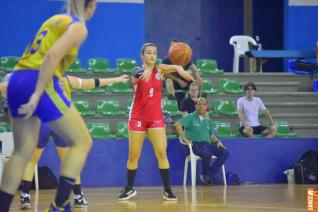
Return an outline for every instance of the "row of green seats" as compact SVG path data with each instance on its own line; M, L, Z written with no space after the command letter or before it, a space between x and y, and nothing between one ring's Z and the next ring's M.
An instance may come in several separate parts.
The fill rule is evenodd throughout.
M218 80L218 86L215 88L212 87L212 81L208 79L205 79L203 80L202 91L209 94L214 94L222 92L227 93L241 94L244 93L244 92L240 85L240 81L235 79L228 79L224 78Z
M115 133L111 133L109 123L87 123L87 126L89 131L91 135L94 139L99 139L122 138L128 138L128 131L127 122L117 122L116 127L117 131ZM230 123L222 122L213 122L213 126L218 137L225 138L243 137L238 133L240 132L234 133L231 130L231 128ZM285 121L277 121L276 120L275 125L277 129L277 137L281 137L290 138L299 136L296 133L292 132L287 122ZM176 138L176 135L169 135L168 138ZM261 135L257 137L262 137L265 135Z
M126 58L122 58L116 59L116 66L115 70L110 68L109 64L109 60L105 58L90 58L88 61L88 71L99 73L109 73L113 72L130 73L131 69L137 65L137 61L134 59ZM224 72L223 70L218 68L217 61L212 59L200 59L195 62L199 71L203 73L212 74L219 74ZM12 56L0 57L0 71L7 71L7 72L11 71L17 62L19 57ZM87 71L81 66L81 61L78 59L76 59L73 64L69 67L68 72L79 73ZM162 63L162 59L157 59L157 65Z
M116 67L115 69L111 69L109 65L109 60L105 58L92 58L88 60L88 71L89 71L97 73L109 73L113 72L130 73L131 69L135 67L137 65L137 61L134 59L126 58L122 58L116 59ZM217 61L212 59L199 59L196 63L197 66L199 71L203 73L212 74L219 74L224 72L223 70L218 68ZM79 59L77 59L70 67L68 71L71 72L83 72L86 70L81 67L81 63ZM157 59L156 63L157 65L162 63L162 59Z
M115 134L113 134L110 130L110 128L109 123L94 123L90 122L92 123L87 123L87 125L90 135L95 139L104 139L117 138L115 137L122 138L128 138L128 132L127 123L125 122L118 122L116 125L117 130Z
M127 100L127 104L126 102L127 107L126 111L121 110L119 106L119 100L97 100L96 103L96 111L90 109L89 101L84 99L82 100L73 100L73 103L81 114L81 115L86 116L92 116L97 114L107 116L122 116L128 114L132 101L131 99ZM176 115L180 114L176 101L170 100L163 100L162 104L163 110L163 111L167 112L171 115Z
M117 116L126 115L126 112L119 109L119 101L117 100L97 100L96 105L97 103L96 111L90 109L88 100L74 100L73 103L81 114L81 115L86 116L91 116L97 114L108 116Z
M116 67L115 69L111 69L109 65L109 60L104 58L92 58L88 60L88 71L96 73L108 73L117 72L126 73L130 73L133 68L137 65L137 61L135 59L123 58L116 59ZM74 73L78 73L85 72L86 70L82 68L81 63L82 62L78 59L69 67L68 72Z
M213 126L218 136L222 138L240 137L242 136L239 132L235 133L232 132L231 129L230 123L224 122L213 122L214 126ZM292 132L289 126L287 121L275 121L275 126L277 130L277 134L276 137L280 137L289 138L296 137L298 136L297 133ZM264 135L260 135L256 137L264 137Z
M117 122L116 125L116 132L112 133L110 129L109 123L97 123L89 122L91 123L87 123L87 125L89 132L93 139L112 139L116 138L121 139L127 139L128 137L128 126L127 122ZM172 139L177 138L177 136L173 134L168 134L167 137L168 139Z
M121 110L120 107L119 100L103 100L99 99L96 103L96 111L90 109L89 101L85 99L81 100L74 100L73 102L76 107L83 116L88 116L97 114L111 116L118 116L125 115L129 112L132 100L131 99L127 100L126 106L128 107L126 111ZM226 116L237 116L236 106L233 100L225 100L217 99L212 101L212 107L210 112L210 115L214 114ZM162 102L162 107L163 111L168 113L171 115L179 115L180 113L178 107L177 102L173 100L168 100L164 99Z
M115 134L115 135L111 133L109 125L109 123L87 123L87 126L90 133L92 137L96 139L100 139L115 138L115 137L122 138L128 138L128 135L127 122L118 122L116 125L117 130ZM11 132L11 126L9 123L5 122L0 122L0 133L5 132Z
M76 107L83 116L88 116L97 114L111 116L118 116L127 114L130 110L132 99L128 99L126 104L128 109L125 111L119 109L119 100L97 100L96 105L97 103L96 112L90 109L89 102L88 100L74 100L73 102ZM212 105L211 109L208 114L212 115L215 114L225 116L237 116L236 106L233 100L225 100L217 99L212 101ZM180 113L178 106L176 101L172 100L168 100L164 99L162 102L162 110L172 115L179 115Z
M87 123L87 126L89 131L91 135L94 139L100 139L115 138L115 137L122 138L128 138L127 122L120 122L116 123L116 126L117 130L115 134L115 135L111 133L109 123L94 123L90 122L92 123ZM232 133L230 123L224 122L220 122L214 121L213 126L218 136L222 138L240 137L241 136L238 132L236 133ZM275 121L275 126L277 130L277 137L287 137L289 138L298 136L297 133L292 132L287 121ZM9 123L5 122L0 122L0 132L10 132L11 130L11 126Z
M239 80L227 79L219 79L217 88L213 88L212 85L212 81L208 79L203 79L202 91L208 94L216 94L222 92L227 93L242 94L244 89L240 88L240 84ZM108 91L115 93L122 94L131 93L134 91L133 90L129 84L130 83L119 82L121 83L116 83L103 87L97 88L90 90L85 90L79 91L86 94L102 94Z
M127 122L120 122L116 123L116 130L115 134L111 132L110 128L109 123L99 123L89 122L91 123L87 123L87 125L90 135L95 139L103 139L120 138L128 138L128 131Z
M82 115L86 116L98 114L103 115L109 115L116 116L125 115L129 112L132 101L131 99L128 99L126 103L126 111L121 110L120 107L119 100L113 99L115 100L103 100L99 99L96 103L96 111L90 109L89 101L86 98L81 100L74 100L73 102L74 104ZM212 106L209 112L210 116L214 114L224 116L236 116L238 115L235 102L232 100L215 99L211 103ZM172 115L178 115L180 114L176 100L171 100L163 99L162 102L162 110Z

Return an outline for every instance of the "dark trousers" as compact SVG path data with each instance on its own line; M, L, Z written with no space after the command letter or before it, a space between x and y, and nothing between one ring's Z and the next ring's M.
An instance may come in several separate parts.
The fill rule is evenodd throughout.
M225 162L229 155L229 151L227 149L221 148L217 148L217 146L213 144L205 142L193 142L192 148L195 155L200 156L202 159L202 174L211 178L213 178L215 175L220 169ZM217 158L211 167L210 164L212 155L216 156Z
M177 92L175 93L175 97L177 101L179 111L180 109L181 111L181 104L182 100L184 100L186 93L186 91L182 92Z

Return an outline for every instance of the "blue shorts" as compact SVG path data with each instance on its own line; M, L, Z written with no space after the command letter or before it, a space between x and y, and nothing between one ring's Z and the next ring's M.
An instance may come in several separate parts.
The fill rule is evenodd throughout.
M33 93L38 79L39 71L35 70L21 70L13 72L10 78L7 91L7 95L8 103L11 115L14 118L23 117L23 115L18 114L18 109L22 104L26 104ZM53 121L60 118L67 112L71 105L70 100L66 96L63 91L60 87L58 81L58 79L55 75L48 85L40 99L37 107L33 115L39 117L42 122L48 122Z
M49 141L50 137L54 138L53 139L53 141L57 147L69 147L69 145L57 134L51 130L50 125L46 123L42 123L41 126L40 130L39 139L37 146L37 148L39 148L41 149L45 147Z

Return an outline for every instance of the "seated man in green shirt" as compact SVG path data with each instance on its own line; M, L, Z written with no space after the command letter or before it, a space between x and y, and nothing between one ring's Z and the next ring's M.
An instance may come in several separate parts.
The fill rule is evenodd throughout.
M215 175L220 169L228 157L229 156L229 152L224 146L221 142L213 133L213 125L210 119L205 117L206 112L208 107L207 102L205 98L199 97L196 103L196 111L187 115L175 123L176 130L180 138L187 144L192 144L192 148L194 153L202 158L202 174L200 177L201 182L205 185L208 185L212 183L212 180ZM210 165L212 155L215 155L217 158L211 167Z

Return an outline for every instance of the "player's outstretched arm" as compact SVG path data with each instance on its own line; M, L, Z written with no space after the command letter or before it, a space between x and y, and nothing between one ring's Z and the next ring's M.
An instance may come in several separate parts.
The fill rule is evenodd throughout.
M126 82L129 80L129 76L127 75L122 75L118 77L110 78L104 78L88 79L84 79L68 75L66 77L70 84L73 89L79 89L88 90L93 89L97 87L101 87L105 86L109 84L122 82Z
M160 71L161 74L167 74L171 73L176 72L183 78L188 81L190 80L194 81L194 79L192 75L188 72L184 70L181 66L173 65L160 64L159 66L158 64L158 67Z

